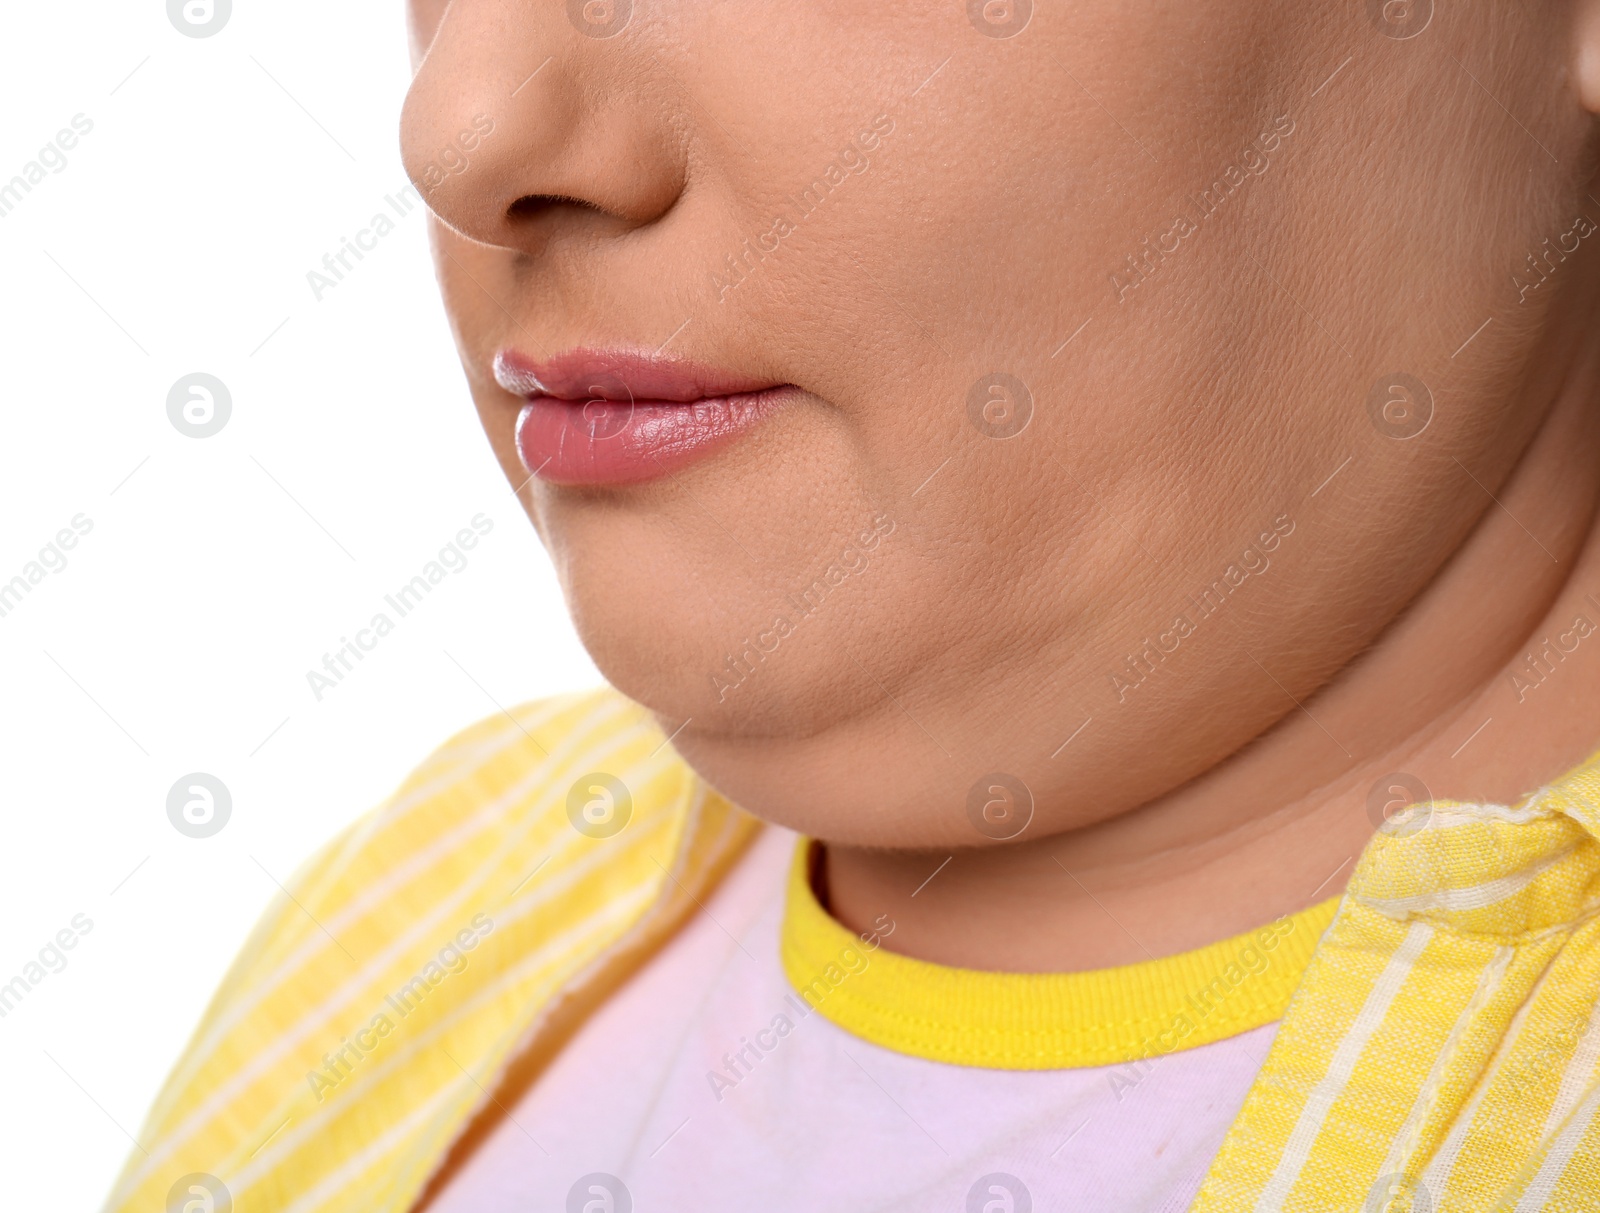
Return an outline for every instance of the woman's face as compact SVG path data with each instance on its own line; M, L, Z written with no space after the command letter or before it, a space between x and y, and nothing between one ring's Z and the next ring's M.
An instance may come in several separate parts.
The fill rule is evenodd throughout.
M1555 293L1529 256L1584 242L1600 209L1583 200L1590 130L1569 79L1575 5L1494 0L1350 0L1336 4L1144 0L717 3L703 0L411 0L418 66L402 129L406 166L435 214L438 272L478 411L497 456L554 558L582 637L610 681L657 713L683 755L751 810L832 841L898 846L984 844L967 793L1015 778L1038 806L1030 837L1108 817L1185 783L1272 726L1372 641L1451 554L1502 479L1538 421L1541 358L1535 335Z

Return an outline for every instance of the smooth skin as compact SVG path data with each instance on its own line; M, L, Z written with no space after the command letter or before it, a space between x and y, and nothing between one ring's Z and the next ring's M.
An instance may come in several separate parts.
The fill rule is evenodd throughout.
M405 160L432 208L439 275L475 403L495 452L553 557L583 640L612 684L653 710L687 762L748 811L823 840L829 908L851 927L891 914L896 950L941 963L1020 971L1075 971L1169 954L1239 932L1338 892L1403 772L1436 797L1511 802L1600 747L1600 236L1595 184L1600 78L1600 0L1463 0L1447 5L1271 0L1084 0L1039 6L1012 37L978 27L1020 9L947 0L638 3L618 33L600 39L578 27L607 8L545 0L410 0L416 74L402 122ZM603 490L530 483L512 444L519 399L494 383L495 352L665 347L675 355L802 389L750 437L669 478ZM894 526L824 600L730 688L727 663L884 515ZM974 826L968 792L997 772L1022 781L1034 805L1025 831L1001 842ZM1007 438L974 421L968 395L996 371L1022 381L1034 405L1026 428ZM805 216L792 201L850 147L863 159ZM783 216L794 227L732 287L727 263ZM425 171L479 116L494 127L444 180ZM1425 385L1433 410L1422 432L1402 438L1422 399L1384 388L1397 372ZM1202 617L1196 600L1221 579L1226 605ZM1525 673L1547 639L1564 651ZM874 119L891 130L861 151Z

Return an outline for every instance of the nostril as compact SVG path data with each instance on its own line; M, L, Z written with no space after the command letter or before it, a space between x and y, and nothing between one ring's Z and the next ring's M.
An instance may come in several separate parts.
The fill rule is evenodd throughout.
M572 207L598 212L602 209L592 202L565 195L535 194L522 196L513 201L507 209L507 216L512 219L525 219L532 218L562 207Z

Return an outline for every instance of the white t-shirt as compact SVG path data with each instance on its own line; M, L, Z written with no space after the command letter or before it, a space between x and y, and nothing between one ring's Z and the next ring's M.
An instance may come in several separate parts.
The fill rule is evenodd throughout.
M428 1213L749 1213L838 1213L885 1210L1008 1213L1068 1209L1076 1213L1179 1213L1190 1205L1270 1046L1276 1024L1157 1058L1130 1087L1126 1067L1102 1067L1050 1070L1003 1070L954 1065L898 1053L851 1035L797 998L779 963L786 875L797 840L791 832L769 827L691 921L583 1024L552 1063L437 1194ZM769 1030L780 1014L794 1026L781 1037Z

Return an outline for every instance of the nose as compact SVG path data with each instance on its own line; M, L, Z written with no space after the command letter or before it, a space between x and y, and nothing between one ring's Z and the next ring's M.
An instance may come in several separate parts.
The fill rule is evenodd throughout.
M429 206L447 226L476 241L532 254L563 232L587 235L623 234L656 221L669 212L685 187L688 155L679 133L688 125L675 119L672 94L642 28L608 29L567 14L575 6L511 0L448 4L417 70L402 113L401 143L406 171Z

